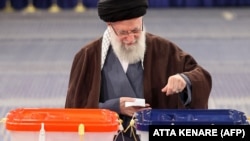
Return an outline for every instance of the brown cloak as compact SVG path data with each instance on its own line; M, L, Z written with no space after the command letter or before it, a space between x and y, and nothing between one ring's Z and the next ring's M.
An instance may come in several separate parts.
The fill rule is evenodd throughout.
M210 74L196 62L194 58L171 42L158 36L148 33L146 35L146 51L143 64L144 66L144 95L146 102L150 104L153 109L178 109L185 108L208 109L208 101L212 86L212 79ZM65 108L98 108L101 84L101 46L102 38L99 38L84 47L76 54L72 64L65 106ZM179 73L183 73L190 79L192 86L191 102L186 108L183 104L178 94L167 96L160 91L167 83L169 76L173 75Z

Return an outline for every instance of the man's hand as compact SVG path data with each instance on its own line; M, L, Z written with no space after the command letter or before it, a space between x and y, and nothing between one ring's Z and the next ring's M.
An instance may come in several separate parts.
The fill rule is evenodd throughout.
M178 74L174 75L173 75L169 77L167 85L163 88L162 87L162 92L166 93L166 95L169 95L179 93L183 91L186 86L187 85L185 80Z
M121 114L125 115L130 116L132 117L135 112L146 109L151 109L149 104L145 104L145 107L133 106L125 107L125 103L128 102L134 102L135 100L135 98L127 97L121 97L120 100L120 110Z

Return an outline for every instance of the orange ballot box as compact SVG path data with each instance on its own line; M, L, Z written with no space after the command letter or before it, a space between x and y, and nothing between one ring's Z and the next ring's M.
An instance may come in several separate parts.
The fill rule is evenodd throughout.
M8 114L7 113L5 127L6 125L6 130L10 133L11 141L112 141L114 137L117 133L119 129L119 118L117 113L104 109L77 109L43 108L21 108L10 111Z

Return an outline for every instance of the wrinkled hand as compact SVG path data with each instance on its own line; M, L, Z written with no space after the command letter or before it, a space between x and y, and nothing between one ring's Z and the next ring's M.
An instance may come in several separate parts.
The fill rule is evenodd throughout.
M174 75L173 75L168 78L168 82L166 86L163 89L162 87L162 92L166 93L166 95L169 95L179 93L183 91L186 86L187 85L185 80L178 74Z
M149 104L146 104L145 107L135 106L133 106L125 107L125 102L134 102L135 100L134 98L128 97L120 97L120 110L121 114L125 115L130 116L132 117L134 113L139 111L142 110L147 109L151 109Z

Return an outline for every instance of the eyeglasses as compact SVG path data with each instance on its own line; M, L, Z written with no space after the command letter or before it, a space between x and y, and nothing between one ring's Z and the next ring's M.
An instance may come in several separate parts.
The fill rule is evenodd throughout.
M131 34L135 35L141 33L143 30L143 23L141 27L134 28L133 30L127 31L122 30L120 31L115 30L115 29L111 23L110 24L110 25L112 29L115 33L116 35L120 37L124 37L130 35Z

